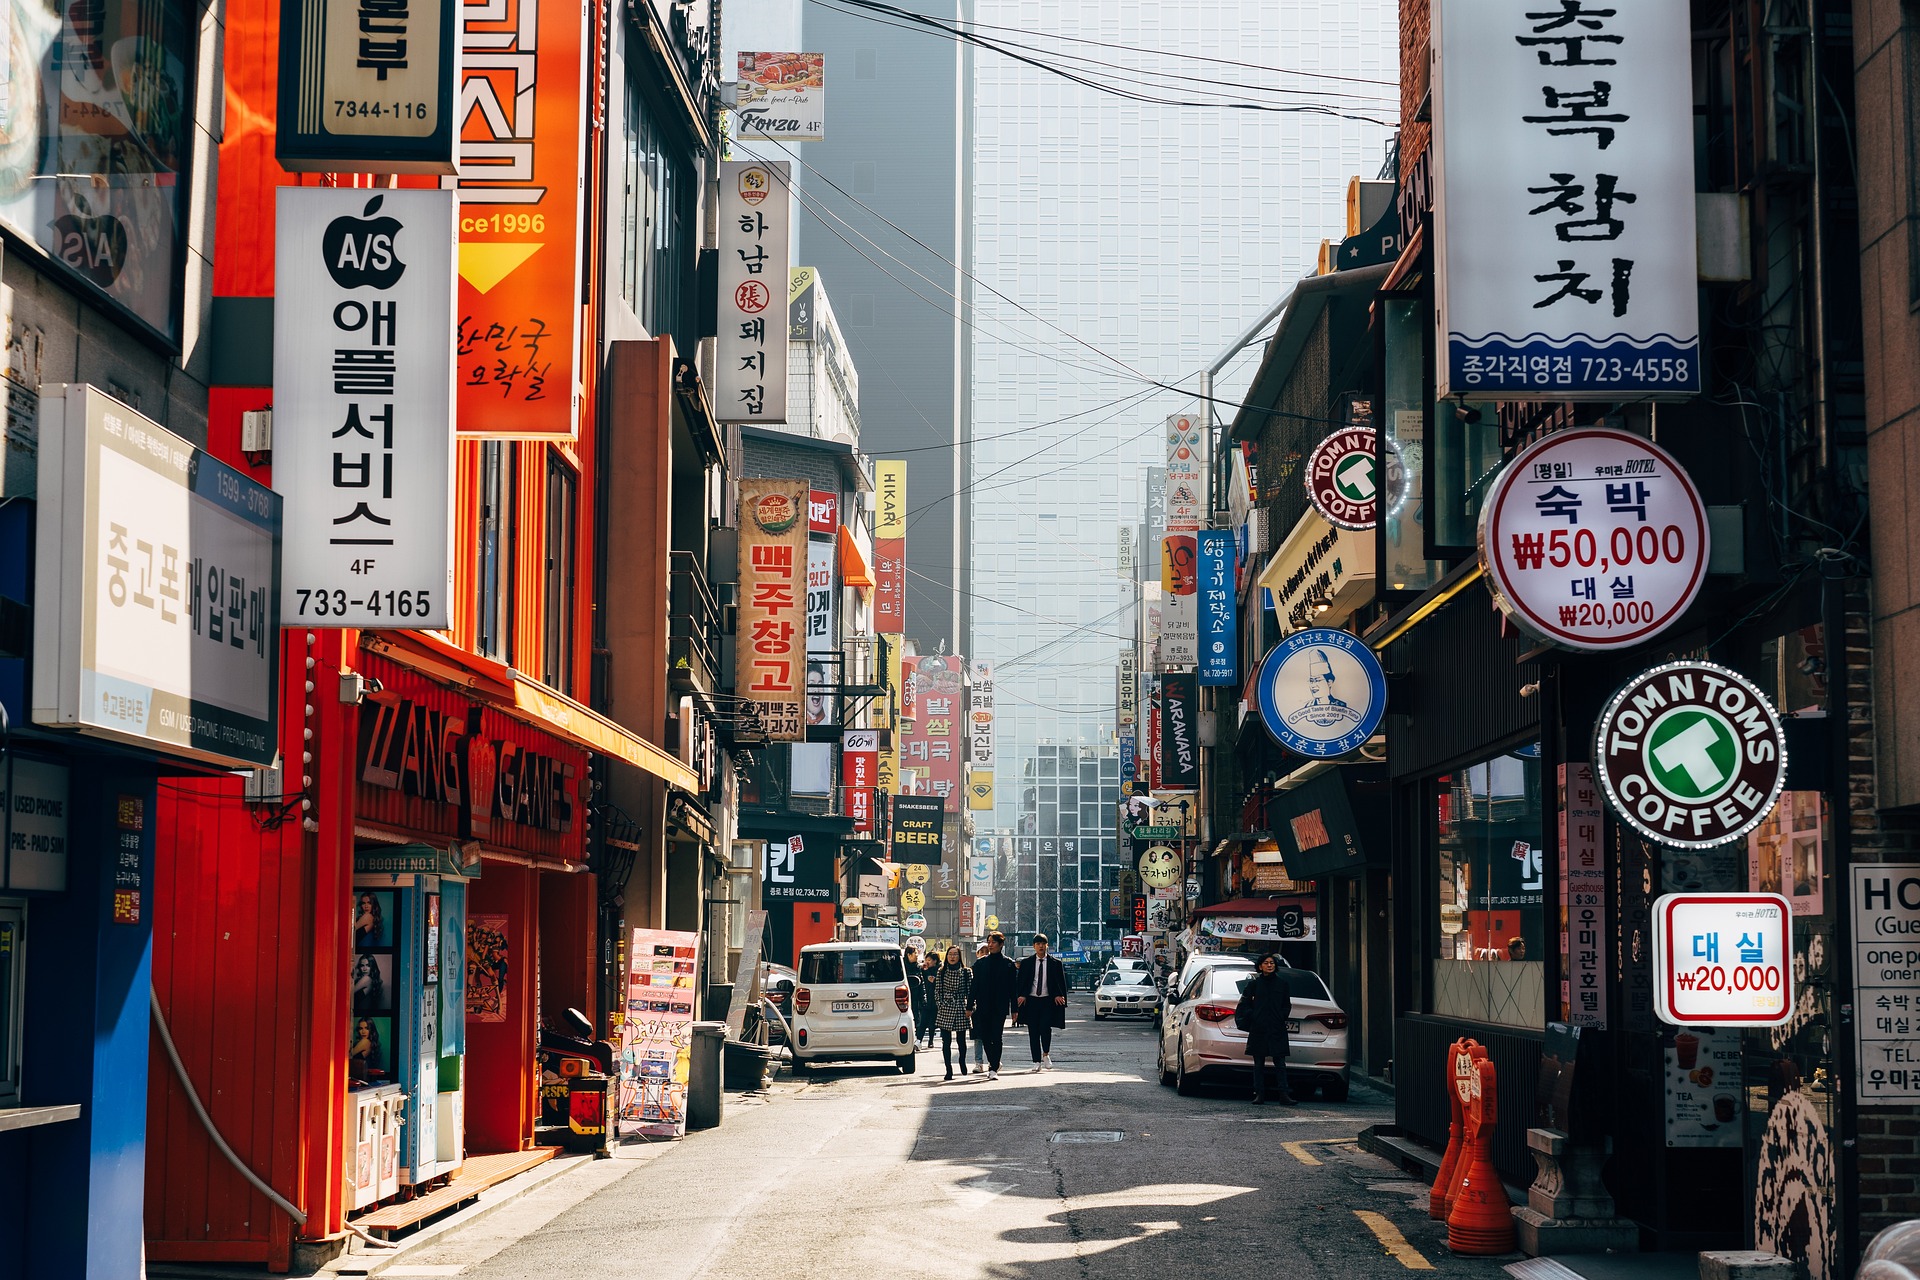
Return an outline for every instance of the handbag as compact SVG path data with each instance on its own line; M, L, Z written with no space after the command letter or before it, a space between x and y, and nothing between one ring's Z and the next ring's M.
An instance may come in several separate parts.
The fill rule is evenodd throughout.
M1246 999L1244 995L1236 1005L1234 1011L1233 1018L1236 1028L1243 1032L1248 1032L1252 1029L1250 1025L1251 1020Z

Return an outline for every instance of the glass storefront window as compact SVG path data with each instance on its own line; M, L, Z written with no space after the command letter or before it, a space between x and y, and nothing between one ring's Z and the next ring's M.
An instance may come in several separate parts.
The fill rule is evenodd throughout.
M1483 499L1503 461L1500 427L1493 402L1445 400L1434 405L1432 448L1429 453L1428 508L1432 515L1434 550L1445 554L1472 555L1476 548L1478 519Z
M1431 586L1444 572L1444 565L1425 559L1425 493L1426 396L1425 345L1426 307L1422 299L1393 297L1384 300L1385 326L1384 410L1380 419L1386 476L1387 502L1381 517L1383 587L1390 591L1421 591Z
M1434 972L1434 1013L1513 1026L1539 1027L1544 1013L1543 802L1538 757L1507 752L1435 779L1430 793L1437 858L1438 947Z

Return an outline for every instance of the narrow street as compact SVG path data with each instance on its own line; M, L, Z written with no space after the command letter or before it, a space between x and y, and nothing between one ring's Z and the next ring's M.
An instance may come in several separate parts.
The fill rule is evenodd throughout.
M1095 1023L1083 1005L1057 1041L1054 1072L1028 1074L1025 1036L1008 1036L1007 1075L942 1083L937 1051L912 1078L867 1065L828 1069L798 1084L783 1072L765 1101L729 1094L724 1125L653 1152L593 1165L536 1192L523 1203L381 1273L390 1276L522 1279L601 1274L613 1260L645 1265L648 1276L667 1278L914 1276L929 1280L1244 1276L1378 1278L1411 1269L1455 1276L1502 1277L1499 1262L1454 1258L1426 1211L1426 1186L1354 1144L1360 1129L1391 1117L1389 1100L1358 1088L1348 1103L1253 1107L1244 1092L1222 1090L1184 1099L1153 1081L1153 1029L1142 1022Z

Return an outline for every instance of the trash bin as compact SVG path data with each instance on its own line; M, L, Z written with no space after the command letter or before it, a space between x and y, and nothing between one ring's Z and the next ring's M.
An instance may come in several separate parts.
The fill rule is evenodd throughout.
M724 1085L727 1090L757 1092L766 1089L771 1059L771 1050L766 1046L733 1041L727 1041L724 1050Z
M717 1127L721 1124L723 1107L722 1063L726 1026L724 1022L701 1021L693 1023L687 1098L687 1128L691 1130Z

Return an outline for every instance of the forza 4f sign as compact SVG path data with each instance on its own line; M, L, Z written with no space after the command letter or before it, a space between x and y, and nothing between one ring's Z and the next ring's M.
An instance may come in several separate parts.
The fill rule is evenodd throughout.
M1742 840L1769 814L1784 787L1786 764L1785 734L1777 712L1759 689L1730 668L1689 660L1656 667L1633 679L1611 698L1597 724L1594 756L1604 795L1618 817L1646 839L1667 846L1700 850Z

